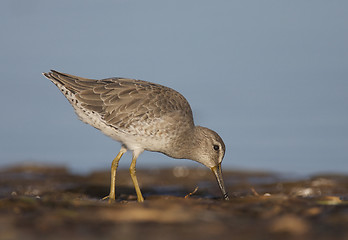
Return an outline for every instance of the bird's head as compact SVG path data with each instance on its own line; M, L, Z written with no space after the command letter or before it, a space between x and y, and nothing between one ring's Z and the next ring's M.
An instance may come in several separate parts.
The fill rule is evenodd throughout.
M221 168L221 164L225 154L225 145L223 141L219 135L214 131L204 127L197 126L195 129L195 138L196 151L194 155L194 160L201 163L211 169L214 174L216 178L222 193L225 200L228 200L228 196L224 185Z

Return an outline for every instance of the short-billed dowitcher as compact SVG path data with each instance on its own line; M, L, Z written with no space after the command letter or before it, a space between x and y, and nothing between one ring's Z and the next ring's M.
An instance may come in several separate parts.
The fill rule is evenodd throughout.
M135 167L138 156L145 150L163 153L173 158L190 159L198 162L210 168L215 176L224 198L228 199L223 180L221 166L225 151L225 146L223 141L217 133L205 127L195 126L190 105L182 95L173 89L154 83L138 80L123 78L110 78L99 80L88 79L51 70L51 72L42 74L56 85L72 105L76 113L82 121L91 125L122 144L121 150L112 162L111 171L111 182L109 198L109 202L113 202L115 198L115 188L116 172L120 158L128 150L134 152L129 170L136 191L138 202L143 202L144 200L138 184Z

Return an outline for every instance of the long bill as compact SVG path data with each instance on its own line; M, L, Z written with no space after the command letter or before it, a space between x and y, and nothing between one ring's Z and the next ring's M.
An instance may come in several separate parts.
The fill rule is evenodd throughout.
M222 173L221 167L221 163L216 166L211 168L211 169L215 176L217 180L219 186L223 195L223 197L225 200L229 200L228 194L225 189Z

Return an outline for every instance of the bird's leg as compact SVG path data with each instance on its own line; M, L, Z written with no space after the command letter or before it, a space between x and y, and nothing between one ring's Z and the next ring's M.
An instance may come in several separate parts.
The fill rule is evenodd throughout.
M117 155L112 162L111 169L111 178L110 191L109 196L103 198L103 200L108 198L109 199L109 203L111 203L115 201L115 187L116 177L116 173L118 166L119 160L120 160L122 156L127 150L126 148L122 146L119 153Z
M131 162L130 169L129 167L131 177L136 191L137 197L138 202L144 202L144 198L143 197L139 186L138 183L136 175L136 170L135 165L136 167L137 154L133 153L132 164Z

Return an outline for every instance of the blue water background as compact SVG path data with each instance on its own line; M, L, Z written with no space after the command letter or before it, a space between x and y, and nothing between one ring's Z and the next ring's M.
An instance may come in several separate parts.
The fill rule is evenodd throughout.
M0 167L33 162L63 165L77 172L87 172L97 169L107 169L121 146L89 126L77 120L72 108L55 86L43 77L40 73L52 69L85 77L104 78L117 76L135 78L159 83L176 89L188 99L194 112L195 122L215 130L224 139L227 149L223 165L225 169L264 170L305 174L324 172L348 173L348 1L221 1L196 0L192 1L134 0L103 1L81 0L69 1L31 0L1 0L0 5L0 84L1 117L0 122ZM146 152L139 158L137 168L165 167L181 165L198 166L198 164L187 160L174 160L161 154ZM129 167L131 155L127 154L119 165L124 168Z

